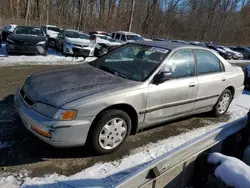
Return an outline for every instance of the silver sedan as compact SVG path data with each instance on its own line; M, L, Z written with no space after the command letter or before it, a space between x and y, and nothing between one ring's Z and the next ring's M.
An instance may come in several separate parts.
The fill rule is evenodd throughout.
M38 73L28 77L22 88L18 89L15 96L16 107L27 129L44 141L56 147L71 147L89 144L94 151L100 154L110 153L119 147L130 134L134 134L139 130L157 124L182 117L204 112L211 111L217 116L223 115L227 110L232 100L242 92L243 88L244 74L241 68L232 66L218 54L206 48L178 43L173 43L153 41L143 41L124 45L90 63Z

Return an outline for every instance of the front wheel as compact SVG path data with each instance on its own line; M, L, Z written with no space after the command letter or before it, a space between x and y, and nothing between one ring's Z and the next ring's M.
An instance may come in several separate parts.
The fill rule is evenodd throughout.
M102 112L98 117L98 119L95 123L95 128L90 132L89 139L91 146L91 147L95 153L100 154L107 154L112 152L116 150L123 144L125 139L127 138L130 133L131 129L131 120L127 113L123 111L119 110L109 110Z
M232 94L230 90L226 89L225 89L220 96L217 102L214 106L213 109L213 114L217 117L222 115L226 113L231 103L232 99Z

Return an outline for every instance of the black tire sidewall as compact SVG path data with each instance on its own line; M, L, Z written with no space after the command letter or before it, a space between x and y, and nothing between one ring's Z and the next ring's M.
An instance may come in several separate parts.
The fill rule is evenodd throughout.
M232 94L230 90L226 89L225 89L220 96L218 100L214 106L213 109L213 114L217 117L222 115L226 113L232 101ZM225 112L223 113L219 113L218 108L219 101L221 100L221 99L226 93L229 94L230 98L230 101L228 106Z
M118 149L124 142L130 133L131 131L131 120L127 113L121 110L108 110L103 112L97 117L98 119L94 122L95 124L91 126L95 126L94 127L90 133L90 135L89 139L91 147L95 153L100 154L107 154L113 152L113 151ZM108 150L103 149L99 144L99 136L100 132L105 124L113 118L120 118L124 120L126 122L127 126L127 132L125 137L123 141L116 147L112 149Z

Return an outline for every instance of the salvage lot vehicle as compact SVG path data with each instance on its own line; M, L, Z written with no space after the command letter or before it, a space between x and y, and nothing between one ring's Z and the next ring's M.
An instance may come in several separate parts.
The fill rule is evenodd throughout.
M6 41L9 34L10 35L12 32L13 34L14 29L18 26L14 24L9 24L5 26L2 30L1 35L2 41Z
M119 42L124 43L122 44L129 42L140 41L144 40L142 36L141 38L141 35L131 32L121 31L117 31L119 32L113 32L111 35L112 38Z
M89 56L93 56L94 54L95 42L90 40L89 39L89 35L82 33L76 30L66 29L67 30L62 30L58 35L56 40L57 46L58 49L64 54L79 56L87 57Z
M13 32L13 33L8 36L7 39L7 44L6 49L8 53L8 54L15 53L21 53L38 54L47 55L48 51L47 46L47 39L43 31L40 27L22 26L17 26Z
M142 41L124 45L93 61L82 65L34 74L27 78L22 88L18 89L15 96L15 103L20 116L28 130L44 141L56 147L69 147L90 144L92 149L99 154L109 153L120 147L128 135L135 133L140 129L167 121L194 114L211 111L217 116L223 115L227 110L233 98L238 96L243 90L244 74L240 67L233 67L219 55L206 48L176 43L150 41Z
M243 53L244 58L249 59L250 57L250 49L246 47L242 47L241 46L237 47L231 47L229 48L235 51L240 52L242 55Z
M42 25L41 27L48 38L48 47L50 47L55 48L56 46L56 39L58 35L61 30L59 27L52 25Z
M107 53L111 50L122 45L122 43L118 42L116 42L116 40L111 38L111 37L105 35L99 34L93 34L90 36L90 40L94 40L96 44L94 55L97 57L99 57Z
M222 46L216 46L216 47L218 50L219 52L221 50L225 52L229 52L233 54L232 57L233 59L238 60L239 59L243 59L243 54L239 53L241 52L234 51L228 47Z

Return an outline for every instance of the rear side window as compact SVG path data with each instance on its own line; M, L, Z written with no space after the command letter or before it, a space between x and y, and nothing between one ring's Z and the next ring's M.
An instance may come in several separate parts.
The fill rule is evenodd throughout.
M113 38L115 38L115 33L112 33L111 36Z
M117 33L115 39L120 39L121 34Z
M126 39L125 35L122 35L121 38L122 41L126 41Z
M208 74L213 73L222 72L224 68L225 67L221 67L222 65L222 64L218 58L212 53L207 51L201 50L195 50L195 52L197 60L197 71L198 75Z

